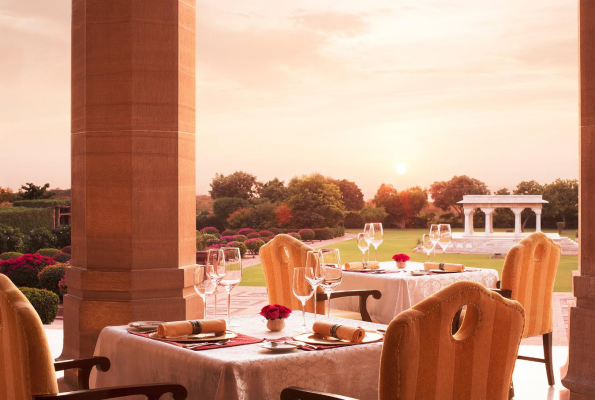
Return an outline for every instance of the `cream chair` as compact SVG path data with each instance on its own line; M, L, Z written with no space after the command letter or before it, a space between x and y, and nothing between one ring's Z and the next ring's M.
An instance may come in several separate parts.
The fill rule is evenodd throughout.
M21 400L51 400L96 400L135 395L145 395L150 400L158 400L163 394L172 393L175 400L185 400L188 393L183 386L175 384L156 384L124 387L89 389L89 376L93 367L97 367L102 372L110 369L110 361L104 357L95 357L84 359L53 362L41 320L27 299L5 275L0 275L0 399ZM79 391L58 394L58 388L55 372L69 369L79 369Z
M503 400L508 399L512 376L524 325L524 310L518 302L506 299L477 283L461 281L453 284L396 316L389 325L385 337L380 363L379 400L405 399L470 399ZM350 399L343 396L337 396L294 387L285 389L281 394L281 400L315 400ZM452 325L463 305L467 311L459 330L453 335Z
M301 310L301 302L292 294L292 284L293 268L305 266L307 252L313 249L300 241L288 235L281 234L276 236L268 243L260 248L259 252L265 277L269 301L270 304L280 304L295 310ZM366 303L369 296L379 300L381 293L377 290L351 290L347 291L336 291L331 294L331 299L343 297L359 296L360 313L340 310L331 310L331 315L338 317L368 321L373 321L367 310ZM325 314L325 306L326 294L319 290L317 296L316 313ZM314 313L314 300L310 299L306 304L306 311Z

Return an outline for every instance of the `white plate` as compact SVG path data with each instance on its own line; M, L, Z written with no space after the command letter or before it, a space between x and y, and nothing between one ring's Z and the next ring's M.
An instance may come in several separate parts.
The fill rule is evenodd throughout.
M430 273L424 270L419 270L417 271L412 271L409 273L413 276L422 276L427 275Z
M145 332L152 331L156 330L159 324L164 323L160 321L138 321L136 322L132 322L128 324L128 326L127 330L135 332Z
M289 352L294 350L298 348L299 347L295 345L282 342L270 342L266 341L258 345L262 348L273 352Z

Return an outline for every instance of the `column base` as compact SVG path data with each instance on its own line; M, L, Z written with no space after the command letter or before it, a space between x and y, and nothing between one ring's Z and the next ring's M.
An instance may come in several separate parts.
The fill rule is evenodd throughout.
M562 379L562 383L566 388L570 389L570 400L595 400L595 342L593 339L593 333L595 330L595 309L576 307L570 308L570 326L569 345L568 368L566 376Z

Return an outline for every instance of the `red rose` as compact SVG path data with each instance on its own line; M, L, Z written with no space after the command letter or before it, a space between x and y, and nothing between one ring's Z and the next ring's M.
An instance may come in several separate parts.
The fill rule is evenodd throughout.
M263 307L260 313L265 318L270 320L287 318L291 314L291 309L281 305L276 304L272 305L267 305Z
M397 262L405 262L411 259L410 258L408 255L401 253L399 254L397 254L393 255L392 259Z
M292 310L287 307L280 305L278 305L279 309L280 317L281 318L283 319L288 318L292 311Z

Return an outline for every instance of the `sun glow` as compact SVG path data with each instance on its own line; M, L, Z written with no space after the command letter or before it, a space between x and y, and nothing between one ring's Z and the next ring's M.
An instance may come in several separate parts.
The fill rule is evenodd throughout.
M399 163L395 165L395 169L398 174L401 175L405 174L407 170L407 165L404 163Z

